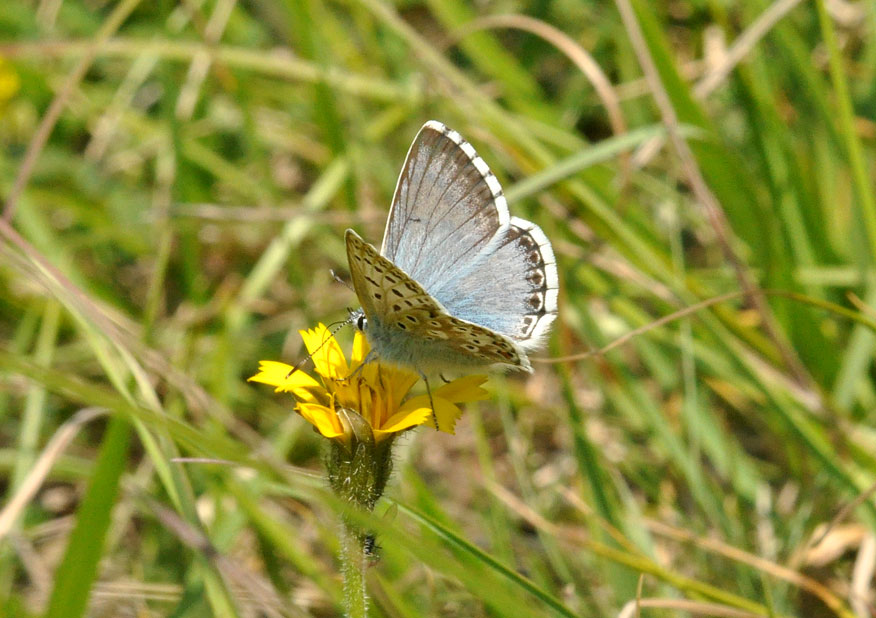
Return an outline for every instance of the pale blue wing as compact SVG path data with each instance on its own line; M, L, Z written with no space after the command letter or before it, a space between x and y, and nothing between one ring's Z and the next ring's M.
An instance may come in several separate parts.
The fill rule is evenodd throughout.
M497 233L506 229L510 218L500 185L486 164L457 132L436 121L429 121L421 128L410 149L398 181L385 231L381 253L423 286L429 292L468 266L498 238Z
M359 237L353 230L347 230L345 238L352 279L367 319L364 330L374 352L382 359L394 364L413 367L421 371L427 368L464 368L483 367L499 364L531 371L531 367L524 352L517 344L506 337L478 324L473 324L448 314L438 301L406 274Z
M510 338L525 350L534 349L540 345L557 313L558 277L554 254L549 241L538 225L513 216L508 227L491 246L466 268L453 274L429 291L453 316L485 327Z

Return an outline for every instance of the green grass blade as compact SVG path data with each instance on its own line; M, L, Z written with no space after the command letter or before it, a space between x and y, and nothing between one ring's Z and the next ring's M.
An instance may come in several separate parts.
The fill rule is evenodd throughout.
M77 511L76 521L61 562L54 574L54 583L46 614L46 618L74 618L85 615L91 590L98 573L98 564L104 552L104 543L111 519L111 514L119 493L119 481L125 468L131 432L131 426L127 420L115 416L110 419L88 488Z

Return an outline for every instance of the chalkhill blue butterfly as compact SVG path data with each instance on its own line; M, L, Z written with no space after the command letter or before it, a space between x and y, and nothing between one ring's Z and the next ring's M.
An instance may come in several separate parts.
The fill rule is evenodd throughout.
M459 133L434 120L424 124L410 147L395 190L380 253L350 228L345 233L346 248L353 286L363 308L352 316L370 343L373 356L382 362L414 369L420 373L448 370L472 371L494 365L532 371L527 353L541 345L557 313L558 285L557 267L550 241L536 224L510 215L498 180L475 150Z

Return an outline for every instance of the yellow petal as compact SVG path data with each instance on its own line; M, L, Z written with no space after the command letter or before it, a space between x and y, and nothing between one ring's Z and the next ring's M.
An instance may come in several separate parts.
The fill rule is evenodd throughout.
M389 409L394 410L399 407L407 394L419 378L412 372L378 362L368 363L362 370L364 377L378 390L382 392Z
M302 402L313 403L321 401L325 402L329 399L330 395L322 385L307 374L302 371L297 371L288 378L286 382L275 389L275 392L289 392L297 399Z
M389 371L388 387L387 390L391 393L392 399L392 405L396 406L400 405L402 401L420 377L416 374L406 370L391 368L390 366Z
M432 412L428 405L428 401L426 406L418 406L404 407L391 417L380 427L375 430L375 436L378 440L387 435L392 433L396 433L404 430L424 423L431 420L432 416Z
M329 330L320 322L314 329L299 331L313 361L316 372L325 378L336 379L346 378L350 373L346 359L340 346Z
M318 323L314 328L310 329L300 330L299 333L309 353L312 354L322 343L326 334L327 329L324 324Z
M277 387L274 392L290 392L301 401L312 403L317 402L320 398L327 399L327 394L321 384L303 371L299 370L289 374L295 368L282 362L270 361L260 361L259 373L247 380L262 383Z
M356 370L366 384L378 387L381 385L381 380L380 376L381 370L381 366L376 362L370 362L366 364L359 366Z
M336 438L343 435L343 428L334 410L325 406L309 403L299 403L296 408L303 417L315 426L322 435L328 438Z
M433 392L433 401L435 408L435 417L438 423L438 429L447 433L453 434L457 419L461 416L462 410L453 403L442 398L435 397ZM419 395L408 400L400 409L398 414L393 416L393 420L396 416L406 413L417 415L423 411L427 414L426 419L432 422L432 413L428 395ZM424 423L424 421L420 421L419 425Z
M474 375L463 377L455 380L433 391L433 396L442 398L453 403L461 403L469 401L475 401L484 400L489 398L489 393L480 386L487 381L488 377L484 375Z
M353 346L351 353L351 368L354 370L366 358L370 348L366 338L362 332L358 330L355 332Z
M257 374L249 378L248 381L263 383L275 386L278 386L284 383L288 374L293 368L293 366L280 362L274 361L267 361L263 360L259 362L259 369Z
M439 430L451 434L455 434L455 426L457 421L462 414L462 409L453 403L439 397L434 399L435 409L435 416L437 420Z

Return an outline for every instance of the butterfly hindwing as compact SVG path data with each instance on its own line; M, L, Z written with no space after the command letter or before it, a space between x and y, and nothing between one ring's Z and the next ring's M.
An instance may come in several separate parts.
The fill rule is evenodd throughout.
M544 233L534 223L514 217L502 237L466 271L456 274L453 279L431 291L451 315L479 324L510 338L526 349L538 347L557 313L558 277L554 254Z
M439 341L461 356L468 356L480 360L482 364L503 364L530 371L532 370L527 357L520 352L517 346L507 338L482 326L458 318L445 313L430 317L422 329L422 336L431 341Z

